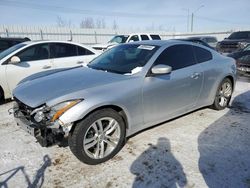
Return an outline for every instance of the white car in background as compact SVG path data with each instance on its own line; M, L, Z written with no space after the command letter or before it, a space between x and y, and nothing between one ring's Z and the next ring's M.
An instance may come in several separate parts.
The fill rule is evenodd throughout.
M117 35L112 38L108 43L102 44L96 44L91 47L95 49L95 50L104 51L107 49L111 48L119 44L131 42L147 40L161 40L161 37L157 34L138 33L133 33L135 34L123 35Z
M39 72L51 69L73 67L81 65L85 65L89 63L94 58L100 53L90 47L76 43L64 41L30 41L18 44L0 53L0 99L7 99L12 97L12 91L21 80L30 75Z

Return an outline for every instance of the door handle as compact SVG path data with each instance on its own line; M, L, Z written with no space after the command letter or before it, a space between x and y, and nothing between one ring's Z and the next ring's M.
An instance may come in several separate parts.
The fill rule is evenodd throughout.
M48 69L52 67L49 65L45 65L41 68L46 69Z
M85 62L81 61L77 61L77 64L83 64Z
M198 79L201 75L201 73L196 72L192 74L191 77L191 78L196 79Z

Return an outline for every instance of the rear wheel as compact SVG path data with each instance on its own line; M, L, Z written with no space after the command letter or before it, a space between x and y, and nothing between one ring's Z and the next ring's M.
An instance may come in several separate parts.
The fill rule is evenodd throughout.
M112 109L102 109L94 112L84 119L78 123L73 131L69 136L69 145L71 150L76 157L83 162L92 165L101 163L106 161L113 157L122 147L124 143L125 139L125 125L123 120L121 116L117 112Z
M227 78L225 78L221 83L218 88L217 91L216 96L214 102L212 106L212 108L217 110L221 110L225 109L228 105L230 101L232 94L233 89L231 80Z

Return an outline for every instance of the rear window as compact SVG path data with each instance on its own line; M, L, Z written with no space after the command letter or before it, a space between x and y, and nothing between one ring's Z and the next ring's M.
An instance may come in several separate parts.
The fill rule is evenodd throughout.
M212 59L212 53L209 51L205 49L195 46L193 46L196 58L198 63L200 63L208 61Z
M161 40L160 36L158 35L150 35L153 41L154 40Z

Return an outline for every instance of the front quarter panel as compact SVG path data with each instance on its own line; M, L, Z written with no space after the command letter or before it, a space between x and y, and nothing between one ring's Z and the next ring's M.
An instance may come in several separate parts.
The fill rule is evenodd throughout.
M125 80L121 82L116 83L112 83L107 85L92 88L82 94L84 99L84 100L64 113L59 119L65 124L78 121L82 119L87 115L96 109L111 105L119 107L125 112L127 118L128 124L128 131L132 131L138 125L143 123L142 104L141 95L141 88L143 79L140 77L134 77L133 79L131 75L131 79Z

